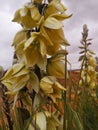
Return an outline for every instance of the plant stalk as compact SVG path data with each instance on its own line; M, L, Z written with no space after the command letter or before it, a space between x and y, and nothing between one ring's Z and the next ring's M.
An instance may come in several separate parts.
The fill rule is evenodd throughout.
M68 127L67 121L68 123L67 116L67 101L66 97L67 93L65 90L63 93L63 100L64 104L63 102L64 107L63 105L64 109L64 113L63 124L63 130L67 130L67 125ZM67 88L67 61L66 63L67 59L67 55L65 55L65 71L64 84L65 88Z

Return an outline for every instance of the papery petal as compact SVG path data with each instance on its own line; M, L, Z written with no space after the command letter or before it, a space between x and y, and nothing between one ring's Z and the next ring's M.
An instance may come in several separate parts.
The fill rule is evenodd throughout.
M40 21L38 20L42 17L41 16L36 6L32 6L31 10L30 8L32 20L33 19L36 21Z
M62 23L58 21L58 20L53 17L49 17L45 20L44 25L46 28L55 29L59 29L63 27Z
M28 8L24 7L25 8L21 8L20 11L20 16L24 17L25 16L26 16L28 12Z
M47 126L46 117L44 113L43 112L39 112L35 115L34 115L33 119L35 120L37 125L39 126L40 130L46 130Z

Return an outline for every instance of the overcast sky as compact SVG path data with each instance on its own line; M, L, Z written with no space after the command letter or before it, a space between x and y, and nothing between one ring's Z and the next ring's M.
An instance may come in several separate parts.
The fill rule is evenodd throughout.
M79 56L79 51L78 47L80 44L82 28L83 24L87 24L89 29L89 37L92 38L93 38L91 49L95 51L97 57L98 55L98 13L98 0L62 0L65 6L68 8L67 13L72 13L73 15L70 19L65 21L64 24L64 28L65 36L69 42L70 43L70 47L67 48L69 52L68 58L72 65L72 68L79 68L78 58ZM0 65L1 65L6 68L8 68L12 63L13 51L14 53L13 47L11 47L15 33L20 30L20 25L16 23L11 22L11 21L16 10L24 5L25 3L31 1L29 0L2 0L2 2L0 4Z

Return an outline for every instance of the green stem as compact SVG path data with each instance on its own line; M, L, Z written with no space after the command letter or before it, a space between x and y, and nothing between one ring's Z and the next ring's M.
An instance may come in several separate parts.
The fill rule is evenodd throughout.
M65 90L63 93L64 109L64 113L63 124L63 130L67 130L67 121L68 123L67 116L67 101L66 96L67 94ZM64 85L66 89L67 87L67 61L66 63L67 59L67 55L65 55L65 78L64 78L65 80Z

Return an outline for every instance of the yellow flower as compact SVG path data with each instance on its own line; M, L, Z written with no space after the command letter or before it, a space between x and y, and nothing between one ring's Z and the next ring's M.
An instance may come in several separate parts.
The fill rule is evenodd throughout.
M55 77L51 76L47 76L43 78L42 78L40 82L40 87L41 89L44 93L45 94L51 98L55 103L56 101L57 98L62 98L61 90L65 90L63 91L67 90L58 82L57 82Z
M50 76L54 76L58 78L64 78L65 74L65 65L63 61L62 61L64 58L64 54L60 56L58 54L55 58L55 56L49 59L48 58L47 68L47 72ZM58 52L59 52L59 51L58 50Z
M88 73L91 72L91 74L94 70L95 71L94 67L89 65L88 68Z
M79 81L79 86L81 87L83 84L82 80Z
M68 9L58 0L52 0L48 5L47 9L45 11L45 17L46 17L52 14L59 12L59 13L63 13Z
M96 65L96 61L95 58L91 57L90 57L88 61L91 66L96 67L97 63Z
M63 29L57 29L53 30L55 29L44 28L44 31L42 32L44 36L44 34L45 32L48 36L52 44L48 43L50 44L47 44L46 48L47 50L47 54L52 55L54 55L60 48L61 50L61 45L64 46L70 45L69 44L65 37L64 38L64 34Z
M82 78L84 82L83 86L86 82L88 85L88 87L92 89L95 88L96 84L96 73L95 68L97 64L96 63L96 59L89 53L86 54L87 61L84 61L83 68L81 74L81 78ZM87 67L85 67L85 64L87 64Z
M89 87L92 89L94 89L96 85L95 81L94 81L92 82L91 82Z
M91 79L89 75L83 77L84 83L86 80L88 84L89 83Z
M82 70L81 75L81 77L84 77L85 73L85 70Z
M13 95L17 94L17 92L18 92L28 83L29 77L28 73L30 72L28 70L23 63L18 63L14 65L7 71L7 72L2 79L2 83L7 87L8 91L7 93Z
M32 32L31 35L31 37L25 42L23 51L25 52L23 53L26 65L30 67L30 66L34 66L36 63L41 69L45 69L46 67L47 62L46 57L46 51L47 53L46 48L45 42L47 42L47 39L46 38L42 36L40 32Z
M20 30L22 31L17 32L14 38L13 43L12 45L17 49L18 46L22 43L26 42L27 38L27 32L24 30Z
M86 55L88 62L88 64L93 67L96 67L97 63L96 65L96 59L92 56L88 54Z
M41 130L46 130L47 126L46 116L44 112L37 112L33 117L33 121L29 126L28 130L35 130L35 128L37 128Z
M38 22L39 21L41 16L39 12L39 11L35 5L32 5L28 4L26 5L22 8L16 11L13 21L13 22L17 22L23 26L25 28L29 28L29 29L37 26L36 22Z

